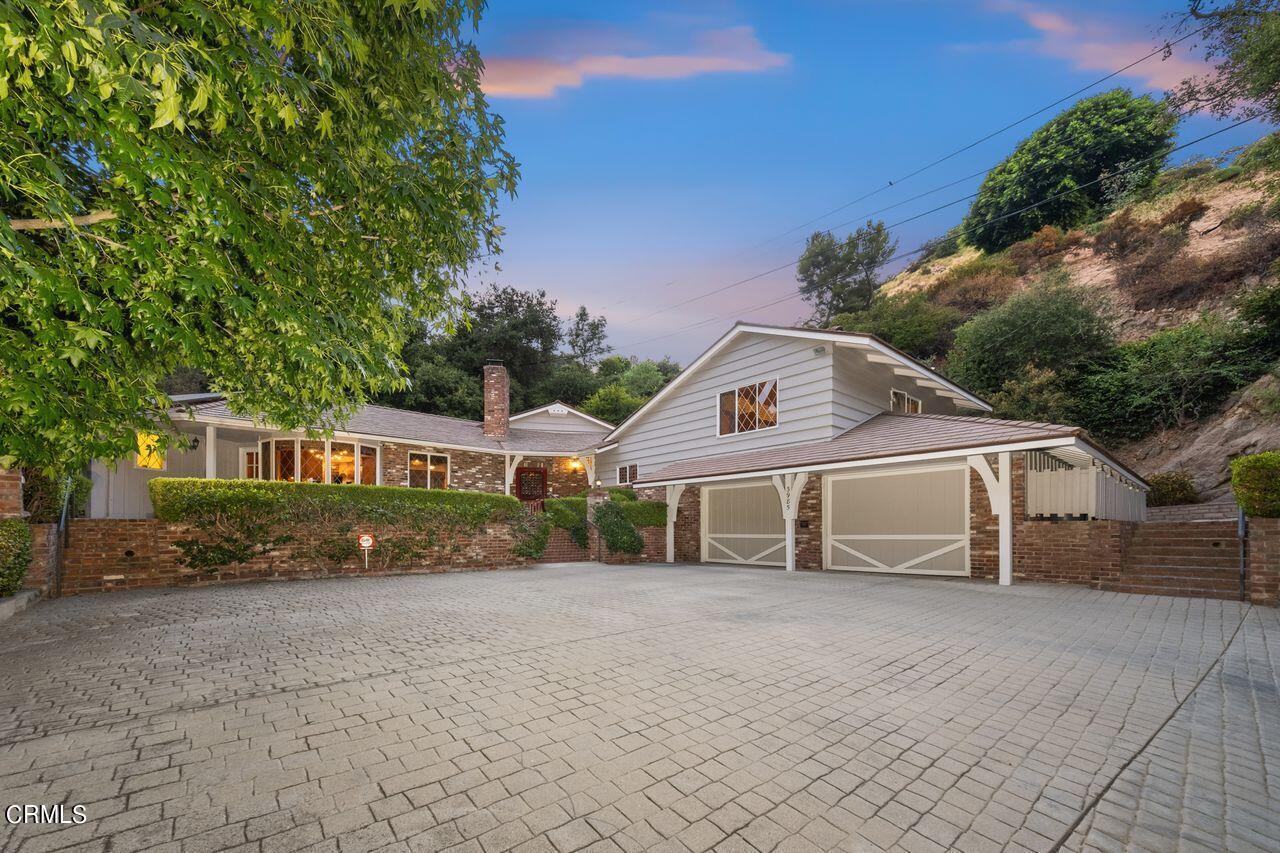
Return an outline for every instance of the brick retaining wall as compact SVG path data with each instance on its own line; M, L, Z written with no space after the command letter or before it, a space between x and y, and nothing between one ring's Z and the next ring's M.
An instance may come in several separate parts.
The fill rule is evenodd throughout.
M583 562L591 559L587 548L579 546L572 538L567 530L553 527L548 539L546 550L538 562L543 563L566 562Z
M530 561L511 553L515 538L505 524L489 524L472 534L453 537L431 549L429 553L407 564L384 565L391 552L373 549L367 571L360 555L336 565L312 553L315 530L298 530L299 539L241 565L233 565L214 572L195 571L179 563L182 553L174 543L193 536L188 526L155 520L79 519L71 521L70 541L64 557L63 594L152 587L202 585L231 581L311 578L348 575L386 575L498 569L527 565ZM360 530L384 539L398 532L394 529L373 527Z
M52 523L31 524L32 546L32 555L29 570L24 582L24 588L42 590L47 592L53 579L56 568L58 542L57 525Z
M599 562L613 564L661 563L666 561L666 527L635 527L645 541L642 552L638 554L615 553L607 549L592 525L589 529L589 546Z
M1280 518L1249 518L1248 561L1248 596L1252 603L1280 607Z

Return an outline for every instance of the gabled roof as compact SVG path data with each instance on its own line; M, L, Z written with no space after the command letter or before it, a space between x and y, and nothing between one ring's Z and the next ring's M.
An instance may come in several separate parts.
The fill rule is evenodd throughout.
M975 450L996 447L1015 449L1022 445L1051 447L1082 445L1092 455L1105 461L1139 483L1143 482L1140 477L1117 463L1089 440L1081 428L1063 425L955 415L880 413L831 440L675 462L639 479L637 486L754 473L763 475L783 470L927 454L943 455L950 451Z
M361 407L336 431L342 434L379 439L486 452L522 452L534 455L569 455L591 450L606 432L564 432L511 428L507 436L499 438L484 435L482 422L405 410L370 404ZM223 398L180 407L179 413L191 412L197 420L223 422L251 428L254 424L252 418L232 413Z
M947 395L964 402L967 407L988 412L993 409L985 400L953 383L922 363L872 334L825 329L817 329L749 323L738 321L721 337L635 412L610 432L602 442L602 447L611 444L627 429L696 372L708 361L740 335L752 333L785 337L795 337L835 343L855 347L872 353L887 363L893 363L917 375L921 381Z
M599 426L605 431L614 429L614 424L604 421L560 400L557 400L546 405L518 413L510 416L509 420L513 422L526 417L549 411L557 407L563 408L569 413Z

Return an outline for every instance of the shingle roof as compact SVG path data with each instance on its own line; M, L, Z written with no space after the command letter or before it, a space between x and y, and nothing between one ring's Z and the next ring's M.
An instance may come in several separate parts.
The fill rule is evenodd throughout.
M507 437L497 438L484 435L482 422L366 404L358 410L341 426L340 431L373 436L390 440L396 439L430 445L448 445L500 452L537 451L571 454L593 449L607 432L564 432L511 428ZM231 413L224 400L220 399L187 407L196 414L244 421L246 425L253 423L251 418Z
M777 448L716 456L673 463L639 479L636 484L774 470L927 452L1033 441L1040 439L1082 436L1084 431L1076 427L1025 421L1001 420L978 416L880 413L831 440Z

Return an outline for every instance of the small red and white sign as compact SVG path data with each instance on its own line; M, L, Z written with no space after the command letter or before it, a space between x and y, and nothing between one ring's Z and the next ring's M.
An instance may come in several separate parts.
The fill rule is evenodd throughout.
M375 540L372 534L360 534L358 538L358 544L360 548L367 551L373 548L375 544Z

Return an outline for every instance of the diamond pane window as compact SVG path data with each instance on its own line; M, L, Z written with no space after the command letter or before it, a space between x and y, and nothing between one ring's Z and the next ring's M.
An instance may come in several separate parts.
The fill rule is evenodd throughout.
M325 458L323 441L303 440L301 444L301 482L320 483L325 482Z
M274 447L275 451L274 468L276 480L292 482L296 480L296 461L294 440L281 440L275 442Z
M378 450L375 446L360 445L360 466L359 471L360 483L364 485L376 485L378 473Z
M356 466L355 445L350 443L330 442L330 458L331 482L335 484L353 484L356 480Z
M731 391L721 392L718 398L718 434L722 436L765 429L778 426L777 380L769 380L745 385Z
M449 460L447 455L428 453L409 453L409 486L419 488L448 489L448 472Z

